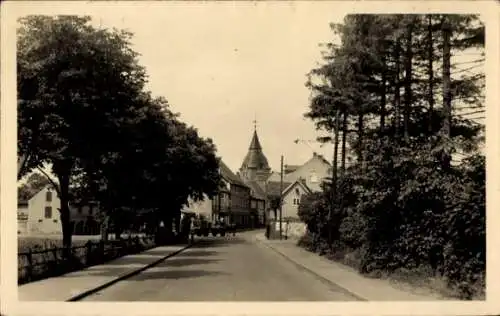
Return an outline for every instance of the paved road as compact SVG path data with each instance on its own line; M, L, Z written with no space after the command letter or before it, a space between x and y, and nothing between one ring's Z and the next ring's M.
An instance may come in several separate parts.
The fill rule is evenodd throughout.
M351 297L342 293L340 289L321 281L311 274L299 268L272 250L254 240L252 233L243 233L229 239L211 238L206 238L191 248L134 277L117 283L110 287L87 297L82 301L340 301L355 300Z

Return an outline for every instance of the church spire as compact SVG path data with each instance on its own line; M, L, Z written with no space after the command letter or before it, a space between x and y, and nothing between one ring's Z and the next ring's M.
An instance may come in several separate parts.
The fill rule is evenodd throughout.
M255 173L259 173L263 172L265 173L270 172L270 168L267 159L263 153L259 138L257 132L257 121L255 118L253 122L254 128L253 136L250 143L249 149L240 169L241 174L249 175L249 179L250 178L253 178ZM250 179L248 180L254 180Z

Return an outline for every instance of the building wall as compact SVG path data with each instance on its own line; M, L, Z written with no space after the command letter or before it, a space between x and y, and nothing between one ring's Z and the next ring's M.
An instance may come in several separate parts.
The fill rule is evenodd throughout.
M324 179L330 176L330 164L323 160L321 156L314 154L312 158L293 172L284 175L283 180L285 182L293 182L301 178L302 178L306 181L306 185L313 191L321 191L321 184ZM268 181L280 181L280 173L274 173L269 177Z
M290 182L295 181L301 178L305 180L307 186L313 191L321 191L320 185L324 179L330 176L330 165L321 159L321 157L315 154L312 159L311 159L303 165L293 172L288 174L284 176L286 182Z
M41 234L62 234L62 229L59 210L61 204L56 192L48 186L39 192L28 201L28 217L26 225L26 233L34 235ZM81 207L71 205L70 208L70 216L71 220L74 224L74 234L98 234L99 225L95 219L98 212L97 206L93 206L85 205ZM47 193L51 191L51 201L47 201ZM51 209L46 214L46 207Z
M24 235L28 233L28 205L24 206L25 205L21 206L18 206L17 219L18 226L17 231L18 229L18 234Z
M49 187L46 187L33 196L28 202L28 212L27 229L29 234L58 234L62 233L62 229L59 216L60 201L55 191ZM47 201L47 194L49 191L51 195L51 201Z
M97 220L97 214L99 211L97 205L70 205L70 209L71 219L74 223L74 227L73 234L78 235L95 235L100 234L100 224Z
M283 213L282 218L284 219L289 218L298 219L298 205L299 207L301 197L305 194L307 194L307 192L302 186L297 183L296 182L293 186L286 194L283 198L283 204L282 209ZM279 211L278 214L279 217Z
M249 220L250 210L250 188L241 186L231 184L231 208L232 218L230 221L238 225L244 225L248 224Z

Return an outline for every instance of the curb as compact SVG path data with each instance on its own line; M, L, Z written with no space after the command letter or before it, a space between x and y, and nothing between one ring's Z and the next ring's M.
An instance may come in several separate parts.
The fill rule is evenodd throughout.
M131 272L128 272L118 277L99 286L89 290L83 292L65 301L68 302L73 302L78 301L93 294L111 286L115 284L120 281L127 279L140 273L150 268L155 266L169 258L178 254L187 249L191 247L195 243L191 243L186 246L180 249L168 254L165 256L147 265L135 270Z
M313 270L304 265L299 263L283 253L271 245L261 238L257 237L256 240L267 247L271 249L278 254L293 264L300 269L305 271L311 274L322 282L341 290L345 294L351 296L360 301L369 301L369 299L365 298L336 283L335 282L324 277Z

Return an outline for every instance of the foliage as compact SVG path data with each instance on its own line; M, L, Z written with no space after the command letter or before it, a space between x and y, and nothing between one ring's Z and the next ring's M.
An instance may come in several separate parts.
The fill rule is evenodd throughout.
M20 200L27 201L31 198L42 189L46 186L50 184L49 180L45 176L40 173L35 172L29 176L26 182L18 187L18 199Z
M484 282L485 266L485 172L484 156L478 154L478 145L482 140L483 126L461 110L468 108L483 109L484 71L479 70L485 59L473 61L476 73L459 70L460 62L452 62L450 56L468 50L484 51L484 27L475 15L352 15L346 17L344 24L331 26L341 43L326 45L325 64L311 71L307 85L312 91L310 110L305 116L315 121L317 128L333 133L336 125L346 143L345 150L352 150L358 160L347 169L342 159L340 173L335 183L324 186L323 192L303 199L299 208L300 217L307 225L310 236L299 242L307 248L322 253L329 238L334 237L327 249L332 258L348 249L354 251L360 262L355 264L364 273L383 271L391 272L400 269L416 269L428 266L448 280L450 287L458 288L461 297L471 299L476 284ZM459 164L449 164L454 155L467 157ZM338 111L346 122L341 124L336 117ZM326 215L329 211L332 216L329 222Z
M149 209L148 219L157 223L180 216L180 210L189 198L200 200L206 195L213 196L220 186L216 148L211 140L200 137L196 129L181 122L178 116L170 111L167 99L154 97L145 90L146 71L137 61L138 54L130 48L131 33L114 29L96 28L92 26L90 17L68 16L29 16L20 20L17 56L18 70L18 149L20 157L28 157L19 174L23 174L48 163L57 179L51 181L61 201L60 213L65 247L71 247L71 224L69 202L99 201L105 238L109 220L118 232L137 218L139 212Z

